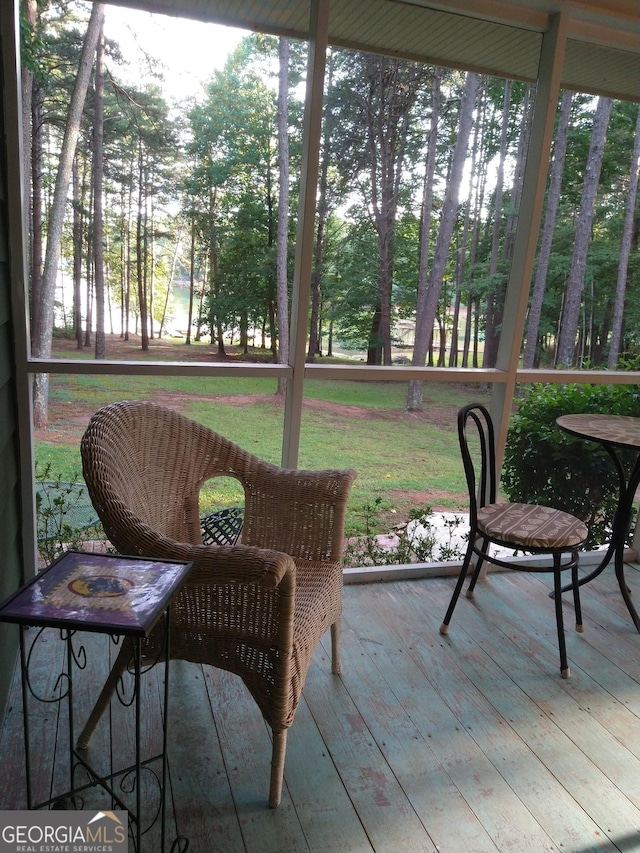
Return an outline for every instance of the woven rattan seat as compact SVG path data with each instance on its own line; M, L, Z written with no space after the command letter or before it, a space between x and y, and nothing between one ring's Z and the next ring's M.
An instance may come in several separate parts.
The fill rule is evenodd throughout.
M458 416L458 430L460 446L469 491L470 509L469 543L456 585L440 631L446 634L474 554L477 558L467 594L471 598L484 561L513 569L538 572L554 572L554 592L561 674L566 678L570 673L567 659L561 593L561 572L571 570L577 631L582 631L582 623L577 572L578 568L578 550L587 538L587 528L581 520L557 508L497 500L497 477L494 428L489 412L481 404L471 404L460 409ZM492 544L530 553L552 556L552 565L531 565L513 562L491 555L489 548Z
M342 607L342 557L345 508L355 473L350 470L288 470L266 463L225 438L174 411L146 402L121 402L105 406L92 417L81 443L84 476L95 508L114 547L124 554L195 562L186 584L172 600L170 657L217 666L240 675L273 732L273 743L269 805L277 807L281 796L287 732L293 721L311 658L321 636L331 628L333 673L340 670L339 642ZM235 545L203 544L197 497L204 482L216 476L236 477L244 489L245 502L240 539ZM124 646L77 743L84 749L131 657L130 650ZM144 644L145 657L159 654L162 639L153 633Z

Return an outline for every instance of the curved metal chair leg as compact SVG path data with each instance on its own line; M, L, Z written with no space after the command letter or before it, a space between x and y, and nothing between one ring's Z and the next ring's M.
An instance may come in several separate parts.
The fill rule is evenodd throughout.
M555 554L553 558L554 562L554 597L560 658L560 671L563 678L570 678L570 669L567 661L566 644L565 639L561 589L562 585L561 570L561 555Z
M474 593L475 587L484 563L486 553L489 547L489 542L484 538L482 544L479 549L482 554L481 556L476 550L477 560L466 594L466 597L470 599L474 598Z
M448 634L449 625L467 574L473 552L472 540L470 540L454 591L452 596L444 619L440 627L440 633L444 635Z
M584 632L582 617L580 596L579 587L578 569L577 554L572 554L572 559L574 559L574 565L572 568L572 579L576 626L576 631L580 633Z

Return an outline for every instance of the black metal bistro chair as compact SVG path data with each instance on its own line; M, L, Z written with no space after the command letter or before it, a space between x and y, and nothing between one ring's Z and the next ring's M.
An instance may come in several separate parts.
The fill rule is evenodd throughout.
M469 543L453 595L440 630L440 634L447 634L450 622L473 557L477 558L466 596L471 598L485 560L502 567L531 572L554 572L554 592L561 674L565 678L569 677L564 630L561 590L561 576L563 571L571 570L577 631L583 631L577 574L578 564L578 550L587 538L587 528L583 522L569 513L548 506L510 502L497 498L497 479L494 426L488 410L480 404L470 404L458 411L458 428L460 447L469 491L470 511ZM491 544L529 553L552 556L552 565L529 565L490 555Z

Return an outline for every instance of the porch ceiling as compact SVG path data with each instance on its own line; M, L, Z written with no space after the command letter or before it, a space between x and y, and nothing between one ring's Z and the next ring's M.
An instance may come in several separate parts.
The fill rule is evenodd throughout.
M562 79L562 87L625 99L640 101L640 5L637 0L482 0L444 0L330 0L329 42L338 46L394 55L516 79L535 81L542 34L548 28L551 15L564 11L568 21L568 35ZM254 0L110 0L115 4L180 15L241 28L306 39L308 35L310 0L273 0L269 2Z

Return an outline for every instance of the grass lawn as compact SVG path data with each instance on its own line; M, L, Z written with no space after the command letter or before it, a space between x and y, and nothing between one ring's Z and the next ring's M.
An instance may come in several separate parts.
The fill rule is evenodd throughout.
M299 465L306 468L349 467L358 471L348 509L347 533L361 529L362 508L380 496L385 526L405 520L411 507L430 506L435 509L465 509L467 504L465 481L459 455L456 428L456 413L459 406L487 395L474 387L439 384L426 386L423 413L405 412L406 383L383 382L375 383L310 380L306 383ZM257 455L276 464L280 462L283 421L283 400L276 396L274 379L224 377L196 378L51 375L49 426L36 434L36 457L39 470L49 463L52 477L71 480L80 479L79 441L91 413L105 403L123 399L150 399L175 409L221 433ZM205 493L204 502L230 504L238 499L237 490L226 488Z

